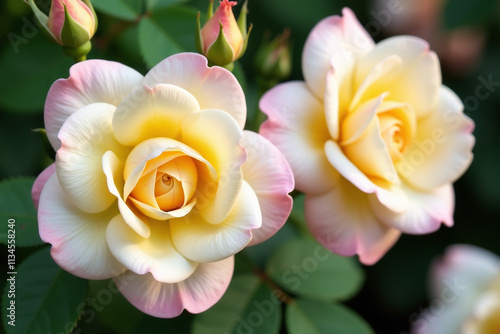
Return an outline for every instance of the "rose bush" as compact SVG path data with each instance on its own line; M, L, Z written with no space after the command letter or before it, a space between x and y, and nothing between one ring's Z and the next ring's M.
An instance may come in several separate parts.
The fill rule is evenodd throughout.
M292 200L288 194L293 188L293 177L286 160L270 142L256 133L243 130L246 117L246 104L243 92L235 77L227 70L217 67L208 68L206 59L201 55L186 53L172 56L161 62L144 77L133 69L115 62L91 60L76 64L71 69L69 78L56 81L49 91L45 106L45 122L48 138L57 153L55 164L46 169L37 179L33 187L33 199L38 208L39 229L42 240L52 244L51 255L62 268L80 277L91 279L113 278L118 288L131 303L142 311L157 317L175 317L185 309L193 313L204 311L216 302L226 290L233 273L233 255L246 246L258 243L268 238L282 226L291 210Z
M444 256L436 260L431 268L430 283L430 288L433 299L430 304L430 308L421 313L419 317L413 321L412 333L419 334L454 334L458 333L467 334L496 334L500 332L500 257L484 249L475 246L465 245L453 245L447 249Z
M331 16L318 23L311 32L304 47L302 64L305 82L298 81L281 84L266 93L260 101L260 108L269 117L259 131L280 149L287 158L294 173L297 189L306 193L305 206L306 219L312 232L321 243L332 251L347 256L358 254L361 262L373 265L395 243L401 233L420 234L436 231L443 221L448 227L453 225L454 195L452 184L471 164L474 138L471 134L475 124L463 113L463 103L450 89L442 85L439 61L426 42L416 37L404 36L393 37L376 44L360 24L350 9L344 9L343 17Z

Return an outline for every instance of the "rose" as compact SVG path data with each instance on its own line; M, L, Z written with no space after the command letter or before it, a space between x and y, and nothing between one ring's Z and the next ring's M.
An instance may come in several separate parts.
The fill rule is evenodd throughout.
M467 245L453 245L447 249L444 256L436 260L432 266L430 276L432 299L430 303L430 307L419 314L412 317L412 333L419 334L453 334L457 333L470 334L497 334L500 328L500 258L487 250L478 247Z
M52 40L61 45L72 48L77 48L89 42L97 29L97 18L90 0L52 0L49 15L44 14L37 6L33 0L28 0L28 3L34 12L36 19L41 27L48 35L52 37Z
M117 286L130 302L144 312L159 317L173 317L179 315L184 308L193 313L204 311L216 302L227 288L233 272L233 255L246 246L261 242L276 232L284 223L291 209L291 198L286 194L293 189L293 177L285 159L269 141L255 133L242 130L247 113L243 91L234 76L222 67L207 67L206 57L187 53L169 57L156 66L144 77L131 68L115 62L92 60L76 64L71 69L69 79L56 81L50 89L45 106L45 122L48 138L57 153L56 162L39 176L33 187L33 198L38 207L39 230L42 239L52 244L51 255L62 268L80 277L91 279L104 279L113 277Z
M233 62L243 56L246 49L252 26L247 30L246 24L247 6L247 2L244 3L237 22L231 8L238 3L235 1L221 0L217 10L213 14L213 0L211 0L208 13L208 20L201 29L200 17L198 13L197 28L195 41L197 49L201 54L205 55L212 64L223 66L229 69L233 68Z
M305 210L308 226L319 241L333 252L348 256L358 254L362 263L373 264L394 244L402 232L414 234L428 233L437 230L442 222L449 226L453 224L453 189L451 183L465 171L472 159L471 149L474 143L473 122L463 114L463 104L451 90L442 85L438 59L423 40L415 37L403 36L390 38L375 45L349 8L343 10L343 17L333 16L322 20L311 32L305 44L303 55L303 69L305 82L290 82L279 85L265 94L260 102L261 110L270 117L262 126L260 132L280 149L287 158L294 173L297 189L306 193Z

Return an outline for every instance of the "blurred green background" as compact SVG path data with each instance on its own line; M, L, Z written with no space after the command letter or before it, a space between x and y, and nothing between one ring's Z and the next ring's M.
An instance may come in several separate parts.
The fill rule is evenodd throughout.
M467 173L455 184L456 196L455 226L451 229L444 227L434 234L422 236L404 235L380 262L373 266L365 267L365 283L360 293L345 303L366 319L376 333L403 333L408 330L411 319L428 305L427 284L428 268L433 259L441 254L448 245L458 243L474 244L500 254L500 8L498 0L413 1L409 0L352 1L318 0L311 2L295 0L250 0L248 20L254 27L247 51L237 67L236 73L246 91L250 118L255 112L258 98L257 79L253 60L267 30L273 37L288 27L291 32L293 68L290 78L301 80L301 51L308 33L319 20L327 16L340 13L343 6L350 6L376 41L398 34L418 35L430 41L431 47L439 53L443 74L443 83L453 89L465 103L465 113L475 121L476 145L474 149L475 159ZM44 149L43 136L32 129L43 127L43 103L50 85L58 78L67 77L71 59L65 57L58 46L47 41L34 26L29 7L22 0L3 0L0 5L0 130L0 181L21 177L34 177L50 163L51 153ZM145 74L152 65L170 54L184 50L194 51L195 14L207 8L207 0L180 1L176 0L94 0L99 18L99 26L89 58L99 58L119 61ZM98 316L89 327L76 328L83 333L117 333L128 332L132 323L148 332L159 332L167 323L137 313L120 298L108 312L109 316ZM185 328L171 333L187 333L190 314L168 322L172 328ZM18 263L42 246L17 248ZM265 250L273 240L286 239L296 230L288 227L260 249ZM121 313L132 314L131 318L121 319L121 325L108 323L110 318L119 317ZM257 259L265 257L266 252L249 250L248 255ZM91 293L99 288L94 284L90 286ZM488 92L487 97L476 92Z

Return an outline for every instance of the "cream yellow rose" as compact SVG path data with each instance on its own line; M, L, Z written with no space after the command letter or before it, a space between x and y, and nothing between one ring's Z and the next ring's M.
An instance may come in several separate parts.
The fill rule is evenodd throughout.
M45 106L45 122L48 138L57 153L55 164L46 169L37 179L33 187L33 197L38 209L38 219L41 238L52 245L51 256L62 268L80 277L91 279L113 278L118 288L133 305L151 315L165 318L177 316L185 309L193 313L202 312L219 300L231 280L234 263L233 255L248 245L256 244L270 237L283 225L291 209L292 201L288 194L293 188L293 178L286 160L270 142L256 133L243 130L246 117L246 104L243 92L235 77L228 71L219 67L208 68L206 58L197 54L185 53L171 56L157 65L145 76L122 64L99 60L90 60L76 64L71 69L69 78L56 81L50 89Z
M426 42L416 37L406 36L393 37L375 44L349 8L343 10L343 17L331 16L318 23L311 32L305 44L302 61L305 82L298 81L281 84L265 94L260 103L261 110L270 117L261 127L260 133L276 145L286 156L294 173L297 189L306 193L305 210L308 224L312 232L324 246L337 253L348 256L358 254L364 264L374 264L396 241L402 232L414 234L428 233L437 230L442 222L449 226L453 225L454 196L452 184L471 164L474 138L471 134L475 124L463 113L463 103L450 89L442 85L439 61Z

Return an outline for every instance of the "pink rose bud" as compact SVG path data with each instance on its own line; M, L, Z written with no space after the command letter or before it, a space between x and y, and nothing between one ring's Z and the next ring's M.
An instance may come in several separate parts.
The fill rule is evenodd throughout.
M250 31L247 32L246 23L247 6L244 4L237 22L233 14L232 7L236 5L236 1L221 0L219 6L216 11L212 15L212 2L210 3L208 15L208 20L201 30L198 15L198 33L196 37L196 44L199 52L203 54L207 57L211 64L232 68L232 63L241 57L245 51Z
M53 0L50 11L48 21L48 27L56 42L64 46L77 47L89 41L95 33L97 24L97 22L89 1L87 5L83 0Z
M53 41L63 46L64 52L78 61L85 59L86 54L90 51L91 47L90 39L92 38L97 28L97 17L93 8L89 0L52 0L50 11L48 16L38 8L33 0L27 0L34 13L36 20L43 31Z

